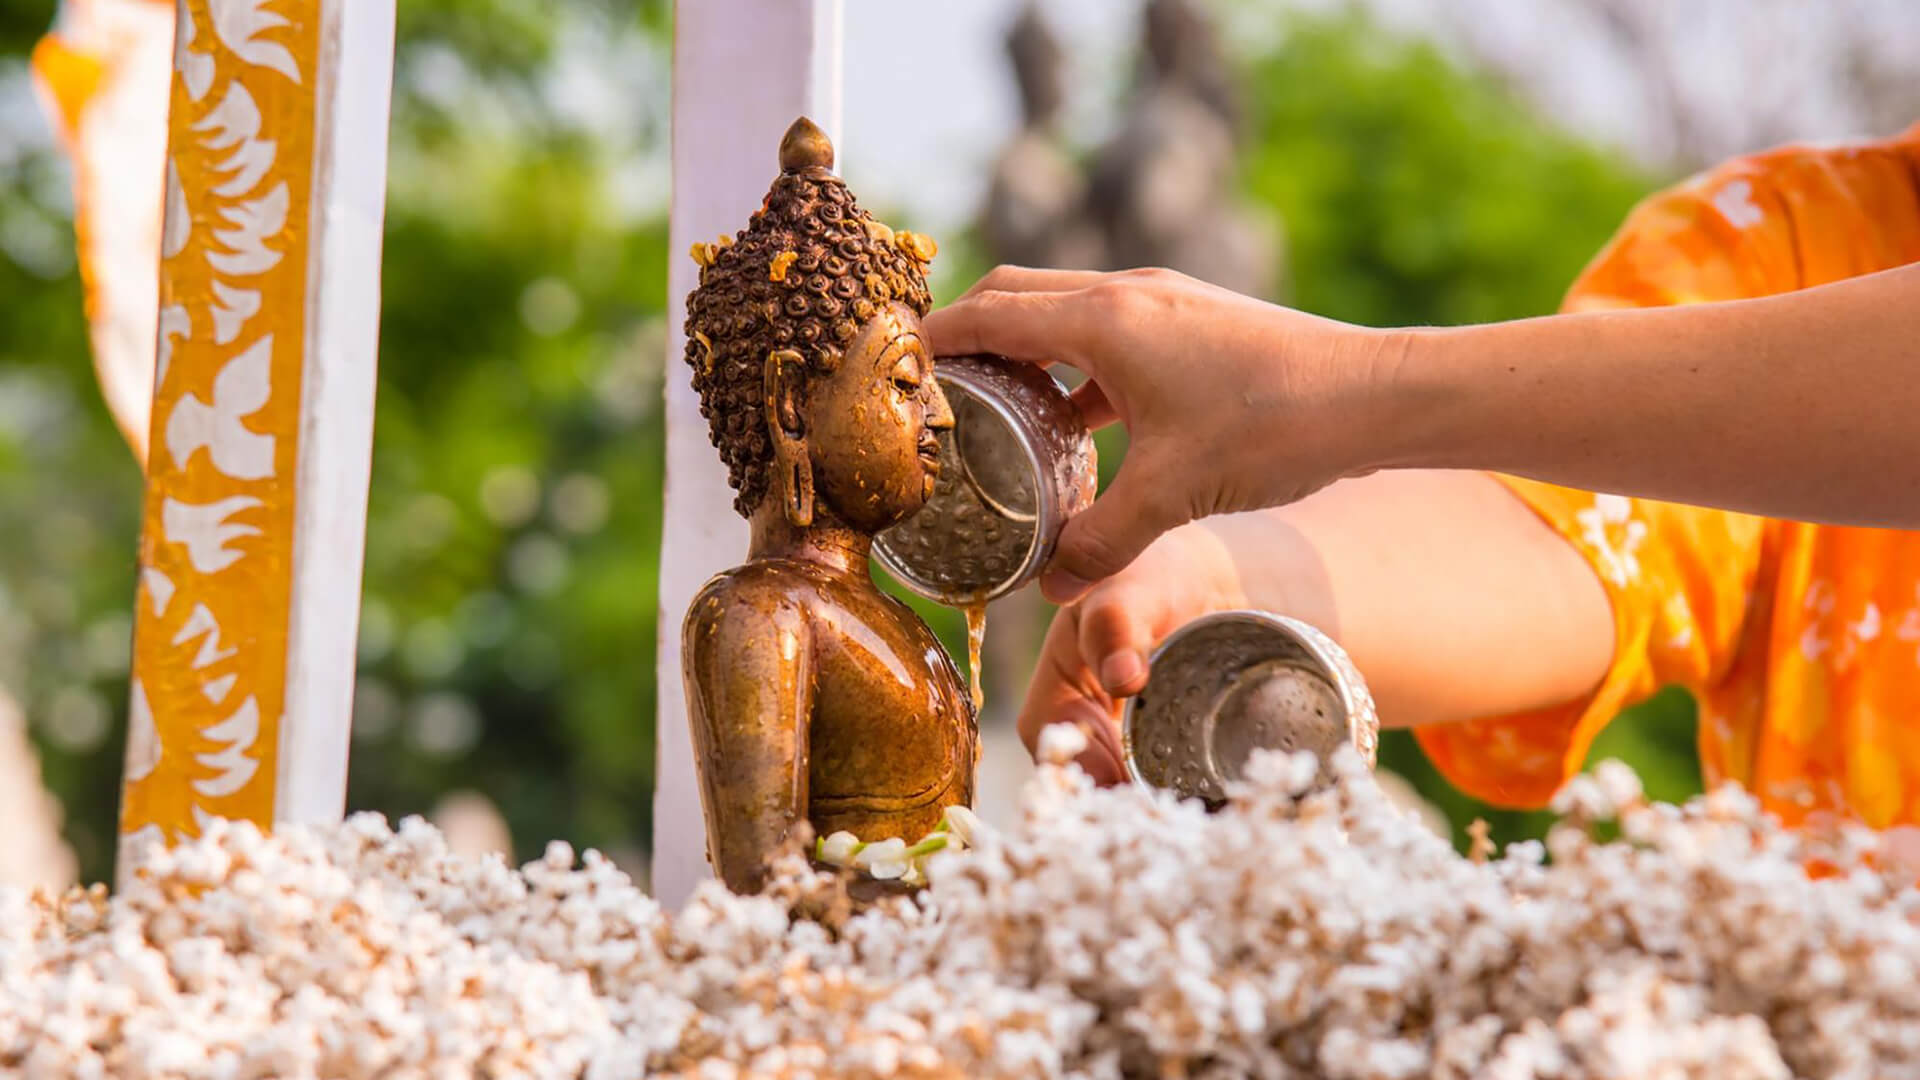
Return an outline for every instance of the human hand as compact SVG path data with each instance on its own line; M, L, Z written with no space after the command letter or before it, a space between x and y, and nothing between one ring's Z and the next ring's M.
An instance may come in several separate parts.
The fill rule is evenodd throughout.
M1093 586L1080 602L1059 611L1049 629L1017 723L1029 752L1035 751L1042 727L1061 722L1076 724L1089 738L1077 762L1098 784L1115 784L1126 778L1119 723L1123 699L1140 691L1146 683L1146 654L1159 641L1180 626L1206 613L1249 606L1235 564L1221 538L1197 522L1165 532L1126 568Z
M1144 689L1148 652L1188 621L1216 611L1253 608L1297 618L1333 636L1364 672L1384 725L1413 726L1518 714L1563 705L1595 692L1616 649L1612 604L1586 558L1497 479L1472 471L1397 469L1339 483L1287 507L1208 518L1167 531L1127 568L1103 581L1055 616L1019 718L1020 732L1031 749L1050 722L1075 722L1090 738L1080 765L1097 780L1112 783L1125 777L1118 721L1124 699Z
M1128 566L1155 538L1181 524L1212 515L1290 503L1342 477L1362 474L1386 465L1398 424L1382 413L1383 387L1390 385L1404 357L1405 333L1358 328L1268 304L1163 269L1104 273L1002 267L991 272L956 302L929 315L924 326L940 356L988 352L1035 363L1071 365L1090 377L1073 395L1092 428L1121 421L1130 433L1129 453L1107 491L1066 525L1041 588L1051 600L1066 604Z

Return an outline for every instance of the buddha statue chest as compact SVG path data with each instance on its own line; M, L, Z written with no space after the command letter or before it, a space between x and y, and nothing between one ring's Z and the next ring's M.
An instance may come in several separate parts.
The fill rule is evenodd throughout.
M826 588L812 611L813 709L809 727L809 819L819 836L845 829L864 839L917 838L937 826L947 805L970 803L978 739L976 721L951 658L927 627L902 604L874 590ZM876 633L875 626L898 627L900 633Z

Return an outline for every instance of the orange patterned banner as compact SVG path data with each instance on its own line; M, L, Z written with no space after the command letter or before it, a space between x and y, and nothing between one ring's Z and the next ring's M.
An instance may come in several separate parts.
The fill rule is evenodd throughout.
M122 810L122 834L196 835L209 815L269 824L274 819L279 741L286 695L303 366L307 335L317 84L320 78L322 0L183 0L175 40L161 257L157 362L135 635L132 706Z
M166 151L166 90L170 77L175 15L173 0L63 0L56 26L35 48L32 59L34 83L73 169L76 232L94 363L105 403L138 459L145 462L153 385L158 256L162 226L161 167Z

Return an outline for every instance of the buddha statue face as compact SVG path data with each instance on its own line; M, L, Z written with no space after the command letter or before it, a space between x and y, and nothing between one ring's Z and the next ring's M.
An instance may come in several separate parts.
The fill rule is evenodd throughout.
M809 378L793 354L774 353L769 359L769 432L778 464L769 494L794 510L805 500L796 496L811 488L815 511L862 533L875 534L912 515L931 497L940 469L939 433L952 427L954 417L933 375L933 362L914 311L897 302L888 304L860 326L830 373Z

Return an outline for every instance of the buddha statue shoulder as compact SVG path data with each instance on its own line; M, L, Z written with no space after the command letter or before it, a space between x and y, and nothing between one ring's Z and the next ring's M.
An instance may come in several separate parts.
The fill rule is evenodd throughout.
M899 836L910 843L937 827L949 805L971 803L978 736L974 711L952 659L916 613L877 587L868 565L874 535L916 513L933 493L941 465L939 434L953 425L919 321L931 305L925 272L935 248L927 238L890 229L862 210L832 168L833 150L825 134L803 117L788 130L779 150L780 175L744 231L694 248L701 280L688 299L686 361L751 538L746 562L713 578L696 596L685 619L683 665L712 865L730 889L754 892L764 884L766 863L802 820L820 837L844 830L869 843Z

